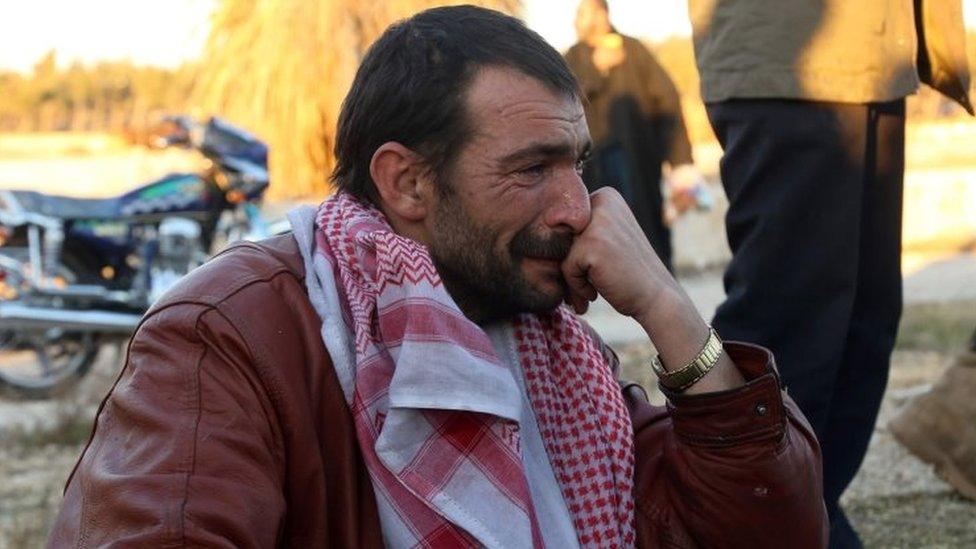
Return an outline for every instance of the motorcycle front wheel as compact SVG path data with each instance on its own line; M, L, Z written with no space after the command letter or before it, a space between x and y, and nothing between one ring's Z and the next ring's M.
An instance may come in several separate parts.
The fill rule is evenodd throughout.
M100 345L98 334L54 328L40 329L15 328L0 330L0 395L8 398L36 400L50 398L65 391L75 384L89 371L97 356ZM60 266L57 274L67 282L74 283L79 280L74 271L64 266ZM26 250L5 249L4 254L22 261L26 258Z
M62 393L75 384L88 372L97 357L99 346L98 337L93 333L67 331L57 328L33 331L8 330L0 331L0 391L4 396L19 399L46 399Z

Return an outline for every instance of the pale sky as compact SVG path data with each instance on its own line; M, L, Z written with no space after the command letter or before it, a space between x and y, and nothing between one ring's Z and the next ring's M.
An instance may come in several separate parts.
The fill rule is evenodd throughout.
M74 58L83 61L130 59L137 63L175 67L186 59L199 55L206 37L209 14L214 4L212 0L0 0L0 69L29 71L35 62L49 50L56 49L60 63L69 64Z
M216 0L0 0L0 69L28 71L41 56L52 48L57 50L60 63L66 64L75 59L83 61L130 59L137 63L172 67L199 54L205 41L209 14ZM622 33L657 40L670 36L690 34L686 0L609 0L614 24ZM577 2L573 0L524 0L527 23L560 50L566 49L575 41L573 19ZM976 0L964 0L968 25L976 28Z

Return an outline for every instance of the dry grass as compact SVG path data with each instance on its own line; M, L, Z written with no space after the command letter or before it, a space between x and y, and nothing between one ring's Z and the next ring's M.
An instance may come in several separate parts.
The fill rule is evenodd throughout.
M4 446L21 448L27 450L41 448L49 446L65 446L73 448L88 441L92 431L92 410L75 404L64 402L59 402L52 418L40 426L29 427L21 425L16 426L7 431L2 433L2 441Z
M976 301L965 301L961 302L916 304L905 308L903 313L896 345L898 350L928 350L947 353L952 353L963 349L976 328Z
M913 494L852 502L846 505L846 512L857 528L866 547L915 549L920 547L933 548L938 547L951 548L976 547L976 504L953 493L943 494Z

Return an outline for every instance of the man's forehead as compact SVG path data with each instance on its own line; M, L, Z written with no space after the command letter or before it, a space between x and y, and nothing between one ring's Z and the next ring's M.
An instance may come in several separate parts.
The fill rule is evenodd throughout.
M537 79L527 75L516 69L490 66L480 69L474 77L466 93L466 108L472 114L485 114L491 117L502 115L534 114L541 116L547 115L574 121L582 117L583 109L578 98L556 92Z
M579 99L571 95L553 91L540 81L515 69L492 67L485 67L477 73L467 91L466 109L473 131L477 135L498 137L503 132L510 137L513 131L528 137L533 133L551 131L572 132L582 139L588 138L583 107Z

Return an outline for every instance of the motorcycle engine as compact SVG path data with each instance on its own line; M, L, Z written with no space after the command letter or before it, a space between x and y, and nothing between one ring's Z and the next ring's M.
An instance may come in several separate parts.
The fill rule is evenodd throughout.
M180 279L184 275L203 262L204 258L201 236L201 229L199 224L191 220L180 218L166 218L160 224L158 230L158 252L154 260L151 275L150 302L153 302Z

